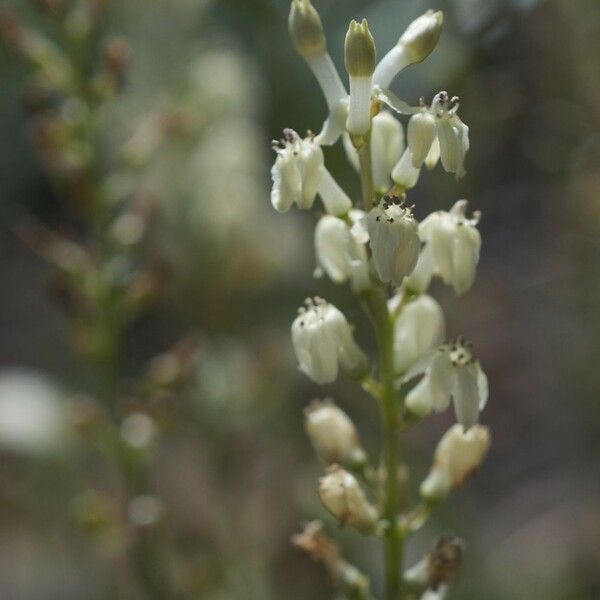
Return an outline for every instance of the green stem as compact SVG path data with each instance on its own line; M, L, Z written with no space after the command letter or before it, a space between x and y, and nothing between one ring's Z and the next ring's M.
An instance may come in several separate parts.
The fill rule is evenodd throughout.
M386 596L388 600L399 600L401 592L401 577L403 557L403 539L396 525L399 508L399 490L397 474L399 465L399 452L398 441L400 426L395 387L394 356L394 335L393 320L388 311L386 294L383 288L376 287L364 296L366 308L375 329L379 359L379 374L380 384L378 398L380 407L383 438L383 461L386 475L383 507L383 516L388 524L384 538L385 569L386 577ZM374 197L374 191L369 138L353 140L358 152L361 178L361 186L363 205L366 211L371 210Z

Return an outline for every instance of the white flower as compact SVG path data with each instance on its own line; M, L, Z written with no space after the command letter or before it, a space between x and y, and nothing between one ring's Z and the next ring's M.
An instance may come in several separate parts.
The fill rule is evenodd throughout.
M324 215L319 221L315 229L315 250L318 264L335 283L344 284L349 278L354 292L360 292L370 288L368 259L364 243L356 239L352 229L342 219L329 215ZM364 212L355 209L350 211L351 220L356 221L364 218Z
M458 97L449 98L447 92L442 91L435 96L430 107L422 105L420 111L411 117L408 128L408 146L412 152L413 165L419 168L427 158L434 141L438 139L440 157L445 171L456 173L457 179L465 176L464 162L466 154L469 149L469 127L461 121L457 114L458 106Z
M317 383L322 384L332 383L337 377L339 365L352 376L358 378L364 375L368 367L366 357L353 338L352 331L344 315L336 307L320 298L306 299L306 308L300 308L298 317L294 321L291 329L293 346L301 369L310 378Z
M395 368L397 373L404 373L411 367L428 355L443 342L445 334L445 327L443 311L437 301L429 295L421 295L404 306L394 323L394 352Z
M23 369L0 371L0 447L5 450L41 458L62 454L72 440L69 426L69 414L70 406L64 395L50 379L40 373Z
M440 346L436 351L409 370L404 379L406 381L419 374L424 372L423 378L406 396L406 406L414 414L423 416L434 410L438 412L447 410L452 396L457 421L467 430L477 423L479 413L486 405L489 393L487 377L473 354L472 346L459 338L456 342Z
M371 533L376 525L378 514L374 506L369 502L355 477L337 465L332 465L328 470L327 475L319 479L319 496L325 508L343 525L349 525L364 533Z
M327 399L323 401L315 400L305 409L305 429L318 455L328 464L337 463L351 467L357 466L364 463L366 456L361 444L355 427L348 415L331 400Z
M437 44L441 33L443 22L443 12L429 10L411 22L396 44L381 60L377 66L374 75L374 82L383 87L388 87L393 79L401 70L410 65L422 61L430 54Z
M402 190L407 190L415 186L419 178L420 172L419 168L414 167L412 160L412 155L410 149L406 148L399 160L392 170L392 178L395 184Z
M410 207L405 207L399 197L386 195L380 201L369 213L367 217L367 225L374 266L382 282L400 286L403 280L415 267L419 253L420 243L417 233L417 224Z
M392 170L399 160L404 150L404 135L402 124L388 110L382 110L372 119L370 144L371 158L374 185L376 189L385 192L390 188ZM346 153L349 161L359 171L358 154L351 141L350 137L347 133L343 139Z
M407 279L407 286L411 289L421 292L425 291L434 275L439 276L447 285L451 285L457 294L462 294L469 290L474 281L480 253L481 237L476 227L482 215L476 211L471 219L466 218L467 200L460 200L454 204L450 211L438 211L430 215L419 224L419 236L425 244L420 254L416 268Z
M420 493L423 498L430 501L437 501L444 497L453 489L462 485L471 474L475 470L481 465L489 449L491 441L488 427L477 425L465 431L460 424L456 424L445 433L438 444L435 453L433 466L429 474L420 486Z
M273 182L271 201L274 208L281 213L290 209L293 203L297 204L300 209L311 209L318 192L321 197L328 213L338 215L344 214L351 208L352 202L334 179L324 165L323 151L310 135L303 139L294 131L290 129L285 129L283 139L274 143L273 147L277 155L275 163L271 171Z

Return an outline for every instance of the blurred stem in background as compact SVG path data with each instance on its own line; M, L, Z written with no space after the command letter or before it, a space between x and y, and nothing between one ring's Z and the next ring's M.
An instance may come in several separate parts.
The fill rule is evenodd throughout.
M95 425L102 430L99 445L105 457L121 474L125 496L124 513L128 515L137 508L138 512L128 542L131 561L147 598L173 598L172 586L166 569L164 540L160 539L161 528L152 526L159 515L144 515L144 510L151 513L160 504L152 495L151 458L147 452L131 448L120 433L124 417L122 368L124 357L122 350L123 337L127 327L140 313L153 294L152 276L137 264L136 251L143 237L144 217L125 203L115 204L107 192L109 178L128 165L108 160L102 152L98 137L98 114L102 107L115 98L124 86L129 58L129 48L125 40L108 36L105 30L107 3L83 0L75 2L39 2L39 17L46 22L53 41L36 28L23 25L9 8L1 7L0 29L9 48L29 61L32 72L29 92L35 99L33 121L37 127L37 146L58 198L65 198L74 217L73 223L82 242L74 242L50 232L29 218L18 228L22 237L58 270L63 291L73 301L71 317L77 345L83 356L96 370L96 395L106 413ZM138 420L146 416L139 412Z

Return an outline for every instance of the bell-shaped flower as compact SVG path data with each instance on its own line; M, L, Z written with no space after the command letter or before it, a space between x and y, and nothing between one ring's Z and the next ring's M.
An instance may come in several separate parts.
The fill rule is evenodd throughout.
M420 111L411 117L408 128L408 146L411 152L414 167L420 168L427 158L434 142L437 138L439 145L439 153L443 167L448 172L455 173L458 179L465 175L464 162L466 154L469 149L469 127L461 121L457 114L458 106L458 97L449 98L447 92L442 91L435 96L430 107L422 106Z
M372 256L375 269L382 282L400 286L403 280L414 268L417 262L420 246L420 242L417 232L417 224L410 207L404 206L404 201L396 196L385 195L380 201L368 214L366 219Z
M431 214L419 224L419 236L424 243L417 265L406 281L408 288L420 292L426 291L433 276L439 276L447 285L451 285L457 294L462 294L469 290L474 281L481 248L481 236L476 226L482 215L476 211L470 219L466 217L467 200L460 200L454 204L450 211L438 211Z
M402 124L388 110L382 110L372 119L370 145L372 172L375 189L383 193L391 187L391 172L400 159L404 150L404 135ZM357 152L352 143L349 135L345 134L343 139L346 152L349 162L359 171L359 161Z
M406 372L442 344L445 336L445 324L443 312L438 302L431 296L424 294L404 305L394 322L394 357L396 373L401 374Z
M352 202L325 167L323 153L320 147L310 135L303 139L294 131L290 129L285 129L283 138L279 141L274 142L273 147L277 155L276 159L271 171L273 183L271 194L271 201L274 208L280 212L287 212L295 202L300 209L311 209L317 194L319 194L328 213L336 215L343 215L351 208Z
M306 299L306 307L299 308L298 315L291 326L292 342L301 370L316 383L323 384L331 383L337 378L339 367L355 378L363 377L368 369L368 363L365 355L355 342L351 328L342 312L333 305L320 298Z
M323 461L328 464L337 463L351 468L355 468L365 463L366 455L360 441L355 427L349 416L330 399L324 400L315 400L306 408L304 422L305 430L316 452Z
M332 465L325 476L320 478L318 491L321 501L326 509L338 520L341 525L349 525L366 534L372 533L377 523L378 515L377 510L367 499L356 478L350 473L337 465Z
M396 44L381 60L377 66L373 77L374 83L382 87L387 88L398 73L409 65L423 61L434 49L440 37L443 23L443 12L429 10L411 22Z
M437 445L434 457L434 461L431 471L420 487L420 494L425 501L432 502L437 502L444 498L451 490L461 486L482 463L489 449L491 442L491 436L487 427L476 425L466 431L460 424L456 424L447 431Z
M456 342L443 345L410 369L404 377L405 382L421 373L425 373L422 378L406 396L406 407L415 415L424 416L432 411L441 412L447 409L452 398L457 421L467 430L477 423L480 411L485 407L489 393L487 378L473 352L472 346L459 338Z
M315 250L319 267L336 283L343 284L350 280L353 291L358 293L370 289L369 266L364 240L357 239L357 233L342 219L329 215L325 215L319 221L315 229ZM355 209L350 211L350 219L355 222L364 219L365 212Z

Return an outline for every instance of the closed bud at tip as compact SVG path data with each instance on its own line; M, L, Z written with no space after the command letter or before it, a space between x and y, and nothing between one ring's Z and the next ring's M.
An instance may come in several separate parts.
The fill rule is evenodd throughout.
M315 450L322 460L328 464L337 463L353 468L359 467L365 463L366 455L360 443L356 428L347 414L329 399L321 401L316 399L305 409L305 430Z
M298 53L304 57L312 56L325 53L326 49L326 41L320 17L310 0L292 0L288 22L290 34Z
M434 49L440 37L443 23L443 15L442 11L437 11L429 10L413 21L404 32L399 41L411 63L415 63L423 61Z
M350 77L371 77L375 69L376 51L374 41L372 36L369 30L367 21L364 19L360 24L356 21L351 21L345 40L345 63L346 69Z
M354 476L337 465L332 465L325 476L320 478L318 491L321 501L326 509L343 525L349 525L366 534L373 532L377 523L378 515L377 510L367 499L357 480Z

